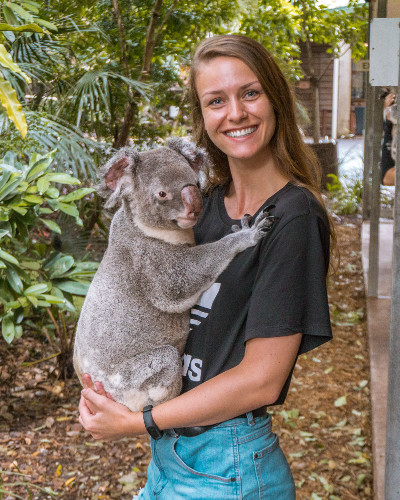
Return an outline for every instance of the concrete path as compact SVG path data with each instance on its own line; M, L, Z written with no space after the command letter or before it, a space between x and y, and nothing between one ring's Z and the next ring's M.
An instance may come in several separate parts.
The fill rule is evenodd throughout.
M380 220L380 228L378 297L367 297L367 322L370 357L371 380L372 442L374 486L375 500L384 500L385 443L386 439L386 419L388 376L388 361L392 276L393 221ZM368 264L369 234L369 222L364 222L362 230L362 255L365 284L365 289L368 290Z

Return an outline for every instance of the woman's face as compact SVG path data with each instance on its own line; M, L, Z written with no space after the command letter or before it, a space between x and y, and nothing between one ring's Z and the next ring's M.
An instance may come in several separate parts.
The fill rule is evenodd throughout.
M272 105L253 71L243 62L237 58L221 56L200 64L198 68L196 80L196 88L200 102L206 131L212 142L227 155L229 160L237 159L241 160L263 158L268 150L268 146L276 127L276 119Z

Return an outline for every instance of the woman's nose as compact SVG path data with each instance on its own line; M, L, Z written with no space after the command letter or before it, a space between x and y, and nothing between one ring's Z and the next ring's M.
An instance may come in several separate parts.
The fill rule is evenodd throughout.
M238 99L232 99L229 103L228 113L227 118L232 121L239 121L246 117L247 113L244 104Z

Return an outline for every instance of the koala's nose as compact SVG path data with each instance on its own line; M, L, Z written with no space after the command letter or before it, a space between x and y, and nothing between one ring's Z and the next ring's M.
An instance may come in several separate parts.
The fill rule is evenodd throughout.
M188 185L183 188L181 192L181 196L185 207L185 214L187 218L196 218L200 215L202 208L202 199L200 191L195 185Z

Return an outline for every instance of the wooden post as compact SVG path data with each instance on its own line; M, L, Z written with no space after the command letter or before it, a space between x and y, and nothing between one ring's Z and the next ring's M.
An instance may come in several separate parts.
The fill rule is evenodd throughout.
M378 296L379 256L379 227L380 205L380 193L381 171L380 164L381 142L383 123L382 112L383 114L383 105L382 101L379 97L380 93L379 87L374 86L372 90L373 113L372 128L373 132L372 147L372 158L371 162L372 168L372 175L370 207L370 232L369 255L368 288L368 296L374 297Z

